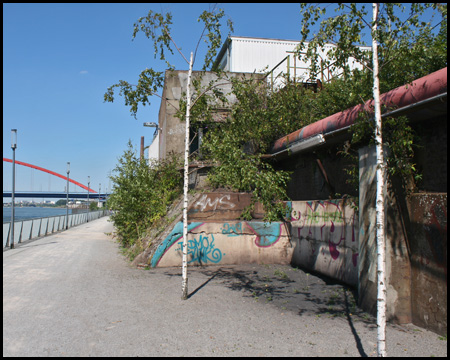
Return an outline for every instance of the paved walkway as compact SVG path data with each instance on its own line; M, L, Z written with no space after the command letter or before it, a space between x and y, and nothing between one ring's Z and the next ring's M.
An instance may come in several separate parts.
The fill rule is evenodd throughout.
M112 224L103 218L70 229L64 232L27 243L3 252L3 356L376 356L376 327L373 319L355 307L352 292L343 286L287 266L263 266L209 267L189 269L189 300L181 300L181 269L165 269L141 270L130 268L120 253L118 244L106 234L113 231ZM447 356L447 341L440 339L438 335L412 325L403 327L389 325L387 331L387 352L389 356Z

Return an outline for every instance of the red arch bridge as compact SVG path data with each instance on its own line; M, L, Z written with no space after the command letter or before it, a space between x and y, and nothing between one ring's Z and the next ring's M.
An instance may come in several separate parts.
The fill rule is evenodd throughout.
M65 176L50 170L31 164L20 161L15 160L16 164L28 167L47 173L65 180L70 182L86 190L86 192L75 192L69 193L69 198L82 198L87 199L89 191L89 199L98 199L103 202L109 194L105 193L98 193L94 190L76 181ZM66 192L62 192L22 191L17 192L13 192L15 197L30 198L36 197L47 198L60 198L68 196ZM3 197L12 197L11 191L3 191ZM4 162L12 162L12 160L7 158L3 158Z

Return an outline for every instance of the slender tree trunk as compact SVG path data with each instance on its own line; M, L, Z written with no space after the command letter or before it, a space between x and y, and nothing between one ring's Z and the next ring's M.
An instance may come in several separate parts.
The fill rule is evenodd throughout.
M378 3L373 3L373 26L372 30L373 54L373 80L374 84L373 88L375 120L376 124L375 131L377 165L376 174L377 187L376 196L376 227L377 249L377 351L379 357L386 357L386 298L385 267L386 257L385 253L384 216L384 185L385 181L384 174L384 161L382 135L382 128L378 68L377 39L376 33L377 29Z
M185 150L184 165L184 195L183 218L183 235L182 258L182 299L186 300L188 296L188 289L187 266L187 248L188 226L187 216L188 198L188 185L189 145L190 123L190 109L191 105L190 88L191 79L193 62L193 54L191 51L190 60L188 77L187 88L187 97L186 120Z

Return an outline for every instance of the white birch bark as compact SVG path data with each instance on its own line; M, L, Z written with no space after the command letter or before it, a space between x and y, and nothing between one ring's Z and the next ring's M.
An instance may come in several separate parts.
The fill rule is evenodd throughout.
M190 88L191 79L193 62L193 53L191 52L190 58L188 78L187 85L187 96L186 119L185 149L184 164L184 195L183 218L183 235L182 258L182 299L186 300L188 296L188 288L187 265L187 248L188 226L187 216L188 198L188 186L189 144L190 122L190 109L191 105Z
M372 52L373 50L373 80L374 84L373 88L374 104L375 120L376 124L375 131L377 166L376 173L377 190L376 193L376 228L377 250L377 352L379 357L386 357L386 294L385 271L386 256L385 252L384 217L384 185L385 181L384 174L384 161L382 135L382 127L378 70L377 37L376 38L378 9L378 3L373 3Z

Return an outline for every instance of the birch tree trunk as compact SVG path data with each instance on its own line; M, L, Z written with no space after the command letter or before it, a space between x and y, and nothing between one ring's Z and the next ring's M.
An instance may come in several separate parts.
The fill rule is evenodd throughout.
M385 258L384 213L384 185L385 181L384 174L384 161L382 135L382 126L380 100L379 82L378 73L377 34L376 36L377 27L378 3L373 3L372 52L373 50L373 80L374 84L373 88L375 121L376 123L375 132L377 164L376 175L377 186L376 197L376 227L377 249L377 352L379 357L386 357L386 352L385 348L386 342L386 307Z
M184 195L183 218L183 235L182 258L182 299L186 300L188 296L188 289L187 266L187 248L188 226L187 218L188 196L188 185L189 145L190 123L190 110L191 104L190 87L192 71L193 61L193 53L191 52L190 58L188 78L187 87L187 96L186 119L185 149L184 164Z

